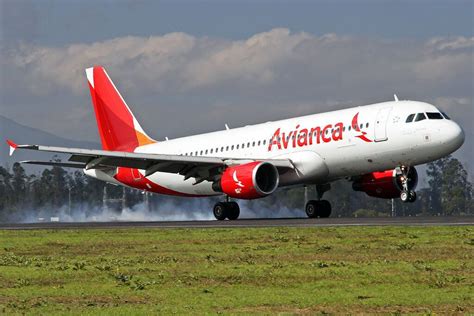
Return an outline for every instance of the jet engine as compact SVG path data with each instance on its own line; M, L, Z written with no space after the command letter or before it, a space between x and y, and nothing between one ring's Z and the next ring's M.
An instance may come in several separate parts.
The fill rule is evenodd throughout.
M241 165L229 167L223 173L220 179L212 184L213 189L218 192L222 192L231 197L242 199L254 199L264 197L274 192L278 186L279 182L279 174L277 169L272 163L257 161Z
M403 188L402 184L404 179L403 177L407 177L407 186L410 191L415 189L418 181L418 175L415 168L412 166L406 174L396 169L379 172L374 172L363 175L355 179L352 186L355 191L360 191L364 192L368 195L374 197L387 199L398 198Z

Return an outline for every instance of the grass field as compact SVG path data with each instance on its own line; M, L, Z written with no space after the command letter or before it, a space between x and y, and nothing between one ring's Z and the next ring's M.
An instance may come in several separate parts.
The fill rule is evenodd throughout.
M137 229L0 231L0 314L24 313L39 314L149 314L256 313L416 313L474 313L474 227L340 227L336 228L254 228L228 229Z

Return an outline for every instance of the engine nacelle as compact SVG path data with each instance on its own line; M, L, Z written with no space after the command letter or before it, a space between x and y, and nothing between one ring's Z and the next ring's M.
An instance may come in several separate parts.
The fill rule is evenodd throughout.
M374 197L388 199L400 197L400 192L403 190L402 181L403 174L397 174L397 169L380 172L375 172L363 175L353 182L352 188L356 191L360 191L364 192L368 195ZM411 167L407 175L408 177L408 190L415 190L418 180L418 175L415 168Z
M263 162L258 161L227 168L223 173L220 180L213 183L213 189L218 192L222 192L231 197L242 199L254 199L264 197L274 192L278 186L279 182L279 174L277 168L272 164L268 162Z

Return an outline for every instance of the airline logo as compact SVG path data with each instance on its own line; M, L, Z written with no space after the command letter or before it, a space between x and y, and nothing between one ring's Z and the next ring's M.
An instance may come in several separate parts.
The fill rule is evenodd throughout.
M236 188L235 191L236 194L240 194L242 192L242 188L244 188L244 184L238 179L237 175L237 171L234 171L233 175L233 179L235 183L239 188Z
M270 151L274 148L278 150L301 147L310 146L314 144L327 143L333 141L339 141L343 139L343 135L346 131L342 122L339 122L333 125L329 124L323 127L319 126L309 128L300 128L300 125L297 125L294 130L288 132L280 130L282 128L277 128L272 137L267 150ZM359 112L353 117L351 124L352 130L361 134L354 136L366 142L373 142L367 136L366 132L361 130L361 128L358 122L358 118Z
M357 135L355 136L366 142L372 142L372 140L368 139L366 136L367 133L365 131L361 131L360 126L358 122L358 117L359 113L358 113L353 117L352 122L352 128L356 131L360 133L360 135Z

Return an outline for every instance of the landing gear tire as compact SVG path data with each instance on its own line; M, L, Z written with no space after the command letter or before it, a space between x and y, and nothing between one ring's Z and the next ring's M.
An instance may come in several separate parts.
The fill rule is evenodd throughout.
M306 205L305 210L308 217L311 218L316 218L317 216L317 207L318 201L312 200L311 200L306 203Z
M405 191L405 190L400 193L400 198L403 203L412 202L414 202L416 199L416 194L414 191L410 190L411 191Z
M319 201L315 200L311 200L307 202L305 209L306 213L309 218L326 218L330 216L331 212L331 204L326 200L321 200Z
M230 220L235 220L239 217L240 213L240 209L238 204L235 202L227 202L229 209L229 213L228 211L227 218Z
M235 220L239 217L240 213L240 209L238 204L235 202L219 202L215 204L213 211L214 215L217 220L224 220L227 218L230 220Z
M326 218L330 216L332 210L331 205L328 200L322 200L320 201L319 201L321 205L320 206L321 210L320 213L320 217L322 218Z
M408 191L402 191L400 194L400 200L404 203L408 202L409 198L409 194Z
M222 202L217 202L219 203L216 203L213 209L213 211L214 215L217 220L225 220L227 216L228 207L226 207L226 203Z

